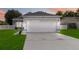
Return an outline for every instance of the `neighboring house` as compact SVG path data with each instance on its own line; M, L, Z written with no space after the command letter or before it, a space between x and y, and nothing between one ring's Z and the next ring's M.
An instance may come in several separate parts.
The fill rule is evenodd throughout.
M16 26L17 27L24 27L24 31L29 32L59 32L60 30L60 17L62 16L59 16L47 13L45 12L40 11L32 13L30 12L18 18L14 19L13 18L14 23Z
M0 21L5 21L5 18L0 18Z
M70 29L68 28L78 29L79 27L79 17L63 17L65 18L61 19L61 27L64 29Z

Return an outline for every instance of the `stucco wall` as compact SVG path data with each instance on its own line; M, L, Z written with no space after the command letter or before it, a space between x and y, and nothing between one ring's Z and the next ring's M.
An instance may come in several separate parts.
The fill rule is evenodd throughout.
M73 23L75 23L79 22L79 18L75 17L65 17L61 20L61 24Z
M79 22L75 23L77 24L77 28L79 29Z
M15 23L16 27L22 27L22 22L17 22Z
M67 25L62 25L61 24L60 29L67 29Z
M70 23L76 23L78 29L79 27L79 18L77 17L64 17L61 21L61 29L67 29L67 24Z
M28 29L26 28L30 26L26 26L29 24L25 24L29 21L31 21L31 25L33 25L33 26L33 29L31 26L32 29L29 28L29 31L33 31L38 32L38 29L40 33L41 32L46 32L48 29L48 32L56 32L60 30L60 26L59 28L60 24L56 24L58 23L60 19L58 18L43 18L39 17L41 18L37 17L39 18L25 18L23 19L24 23L23 27L24 25L24 29ZM38 21L42 22L41 23L40 22L38 26ZM38 27L36 28L34 28L34 27ZM40 29L41 27L43 29ZM46 27L46 31L45 29ZM50 23L50 24L49 25L49 23ZM51 24L52 24L52 25L51 26ZM47 27L48 27L48 28L47 29ZM39 28L39 27L40 27L40 28Z
M14 19L14 23L16 26L17 27L21 27L21 24L23 26L25 31L26 31L28 27L30 31L31 30L28 25L29 24L30 25L31 23L34 27L37 26L36 28L32 28L31 26L32 30L36 31L40 30L38 31L42 31L43 28L43 32L48 29L48 32L59 32L60 30L60 16L24 16L26 17L22 17L24 18L19 20L20 19ZM35 21L30 23L28 21ZM40 23L38 25L38 20ZM42 29L40 29L41 26ZM20 23L23 22L22 24ZM21 22L21 20L22 20L22 21ZM44 30L44 28L45 28L45 29Z

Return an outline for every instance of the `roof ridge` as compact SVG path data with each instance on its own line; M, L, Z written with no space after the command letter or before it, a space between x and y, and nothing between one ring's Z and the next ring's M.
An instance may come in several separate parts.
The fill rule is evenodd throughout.
M36 11L38 12L32 12L34 13L30 12L29 12L25 14L23 15L25 16L55 16L55 14L51 14L46 12L40 11Z

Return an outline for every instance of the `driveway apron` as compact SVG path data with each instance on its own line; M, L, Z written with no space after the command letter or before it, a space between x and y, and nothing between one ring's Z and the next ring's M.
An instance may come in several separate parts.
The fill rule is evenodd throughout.
M79 39L74 38L60 34L56 33L27 33L27 37L24 45L24 50L78 50L79 48Z

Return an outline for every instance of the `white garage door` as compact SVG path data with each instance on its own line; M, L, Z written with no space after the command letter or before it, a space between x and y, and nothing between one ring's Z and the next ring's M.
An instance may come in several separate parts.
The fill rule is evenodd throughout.
M43 21L37 20L32 20L30 21L31 20L27 21L27 32L56 32L56 21L47 21L43 20L45 21L41 20Z

